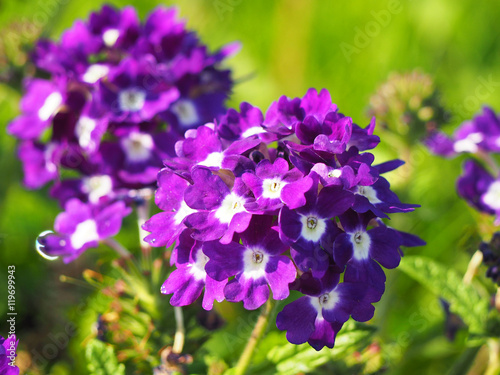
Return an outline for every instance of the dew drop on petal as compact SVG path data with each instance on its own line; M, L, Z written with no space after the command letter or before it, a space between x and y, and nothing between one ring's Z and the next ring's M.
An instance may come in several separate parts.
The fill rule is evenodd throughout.
M58 256L51 256L47 254L44 252L45 248L45 246L39 241L42 240L46 236L50 234L53 234L54 232L50 230L45 230L47 231L42 232L37 238L35 245L35 247L37 251L43 258L48 260L53 261L59 258ZM63 246L65 245L60 245Z

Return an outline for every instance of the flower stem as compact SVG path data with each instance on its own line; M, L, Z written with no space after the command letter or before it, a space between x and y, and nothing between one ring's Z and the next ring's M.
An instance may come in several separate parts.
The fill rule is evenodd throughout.
M126 248L113 238L107 238L102 241L105 243L110 247L116 251L120 256L127 259L131 259L132 255Z
M267 327L270 315L273 308L276 302L270 297L267 302L264 308L263 308L249 339L241 355L235 368L234 375L244 375L246 372L251 362L254 352L264 333Z
M469 285L478 272L479 267L481 266L483 259L483 255L481 251L477 250L472 257L468 265L467 270L463 278L463 280L464 284Z
M497 178L500 174L500 167L496 164L495 160L491 157L491 155L485 152L478 152L477 154L489 167L495 176Z
M489 353L489 357L488 366L485 372L485 375L498 375L500 372L500 341L497 339L489 339L488 342Z
M176 323L176 331L174 339L173 347L172 348L172 352L179 355L182 351L184 343L185 335L184 321L183 317L182 308L179 306L174 306L174 311Z
M150 199L145 199L142 203L137 206L137 220L139 232L139 238L142 254L143 268L150 272L152 259L151 258L151 246L143 240L149 233L142 228L143 224L149 219L150 203Z

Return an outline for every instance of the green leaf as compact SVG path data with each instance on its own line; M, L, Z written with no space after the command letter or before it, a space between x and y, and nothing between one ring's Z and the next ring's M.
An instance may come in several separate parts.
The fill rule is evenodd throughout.
M430 258L415 256L408 256L403 259L399 267L404 272L427 288L431 291L447 300L450 304L450 310L459 315L468 326L471 333L479 334L485 332L486 319L488 315L488 301L482 298L473 286L464 284L461 277L456 271L436 262Z
M335 345L333 349L324 348L318 352L308 344L296 345L288 343L284 345L274 347L268 354L268 360L276 364L277 374L295 374L301 372L307 373L332 360L339 358L349 351L357 350L362 346L369 343L369 339L376 328L372 326L355 322L350 319L344 326L338 334L336 338Z
M118 364L118 362L113 347L98 340L94 339L87 344L86 349L86 353L87 365L90 375L125 375L125 368L124 364Z

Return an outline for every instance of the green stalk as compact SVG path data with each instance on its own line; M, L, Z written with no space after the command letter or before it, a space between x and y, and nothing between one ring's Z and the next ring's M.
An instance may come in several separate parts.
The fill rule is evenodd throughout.
M275 304L275 301L270 297L266 303L265 307L263 308L249 339L241 355L235 368L234 375L244 375L246 372L251 362L253 355L258 344L262 338L269 322L269 318Z

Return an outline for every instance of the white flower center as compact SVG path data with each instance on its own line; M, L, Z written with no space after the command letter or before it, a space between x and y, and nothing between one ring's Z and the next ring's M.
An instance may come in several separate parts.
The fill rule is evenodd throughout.
M261 278L265 276L265 269L269 259L264 252L260 249L255 249L247 248L244 252L243 256L244 266L244 275L246 278L257 279Z
M120 35L120 33L118 29L109 29L104 32L102 37L104 42L107 47L111 47L114 46Z
M209 154L205 160L199 163L197 164L201 166L212 167L216 167L221 168L224 155L222 152L214 152Z
M264 133L266 132L265 129L260 126L255 126L248 129L242 134L242 138L247 138L253 135Z
M123 111L136 112L142 109L145 103L146 93L142 90L138 88L132 88L121 91L118 98L120 109Z
M108 195L112 190L113 186L112 179L107 175L101 175L99 176L94 176L87 178L83 178L83 191L88 194L90 202L94 203L98 202L100 198Z
M75 134L79 141L79 145L84 148L88 147L92 144L91 132L95 129L96 125L96 121L86 116L82 116L78 121L75 127Z
M76 227L75 232L71 235L70 240L72 247L77 250L84 246L86 243L94 241L99 239L99 234L98 236L96 223L93 219L89 219L80 223Z
M370 203L375 204L383 202L377 198L376 190L370 186L358 186L358 190L356 193L365 197L368 199Z
M495 210L499 210L500 208L500 181L494 181L489 187L487 191L483 196L482 199L485 204L491 207L491 208Z
M132 133L129 137L122 140L122 147L123 147L127 157L130 161L137 162L146 160L150 157L154 144L152 137L148 134L142 133Z
M306 240L314 242L318 242L323 235L326 229L326 219L319 219L312 214L308 215L301 215L301 219L302 225L301 236Z
M340 169L333 169L329 171L327 177L330 178L339 178L341 176L342 172L342 170Z
M453 147L455 152L469 152L473 153L477 152L478 149L477 144L483 141L483 135L480 133L471 133L465 138L461 140L455 142Z
M263 186L263 191L262 195L264 198L268 198L273 199L280 198L282 188L287 184L287 183L283 181L278 178L273 178L275 179L265 179L264 178L262 188Z
M358 231L351 234L351 238L350 240L353 246L353 257L357 260L364 260L369 258L369 252L371 244L371 239L369 235L364 231Z
M195 261L195 263L190 264L190 269L189 271L195 280L205 280L206 276L205 266L209 259L201 250L198 250Z
M92 84L95 83L108 74L109 70L109 67L105 65L99 64L93 64L88 67L82 78L84 82Z
M195 105L191 101L187 100L180 100L173 104L172 105L171 110L176 114L180 122L184 127L188 127L193 125L197 123L199 119Z
M221 206L215 211L215 217L222 223L226 224L230 223L234 215L241 212L245 212L244 203L244 199L241 197L233 193L227 195L222 202Z
M180 207L177 212L174 216L174 222L176 225L180 225L186 216L187 216L197 211L193 209L186 204L185 201L182 201Z
M52 92L45 100L43 106L39 109L38 114L39 118L43 121L47 121L58 110L61 105L63 101L62 95L58 92Z
M322 309L332 310L339 301L340 299L338 293L333 290L329 293L325 293L318 297L309 297L311 305L315 308L318 313L318 318L323 319L322 313Z
M45 167L48 172L53 173L57 171L57 166L53 161L52 159L54 151L58 148L57 144L53 143L48 143L43 155L45 163Z

